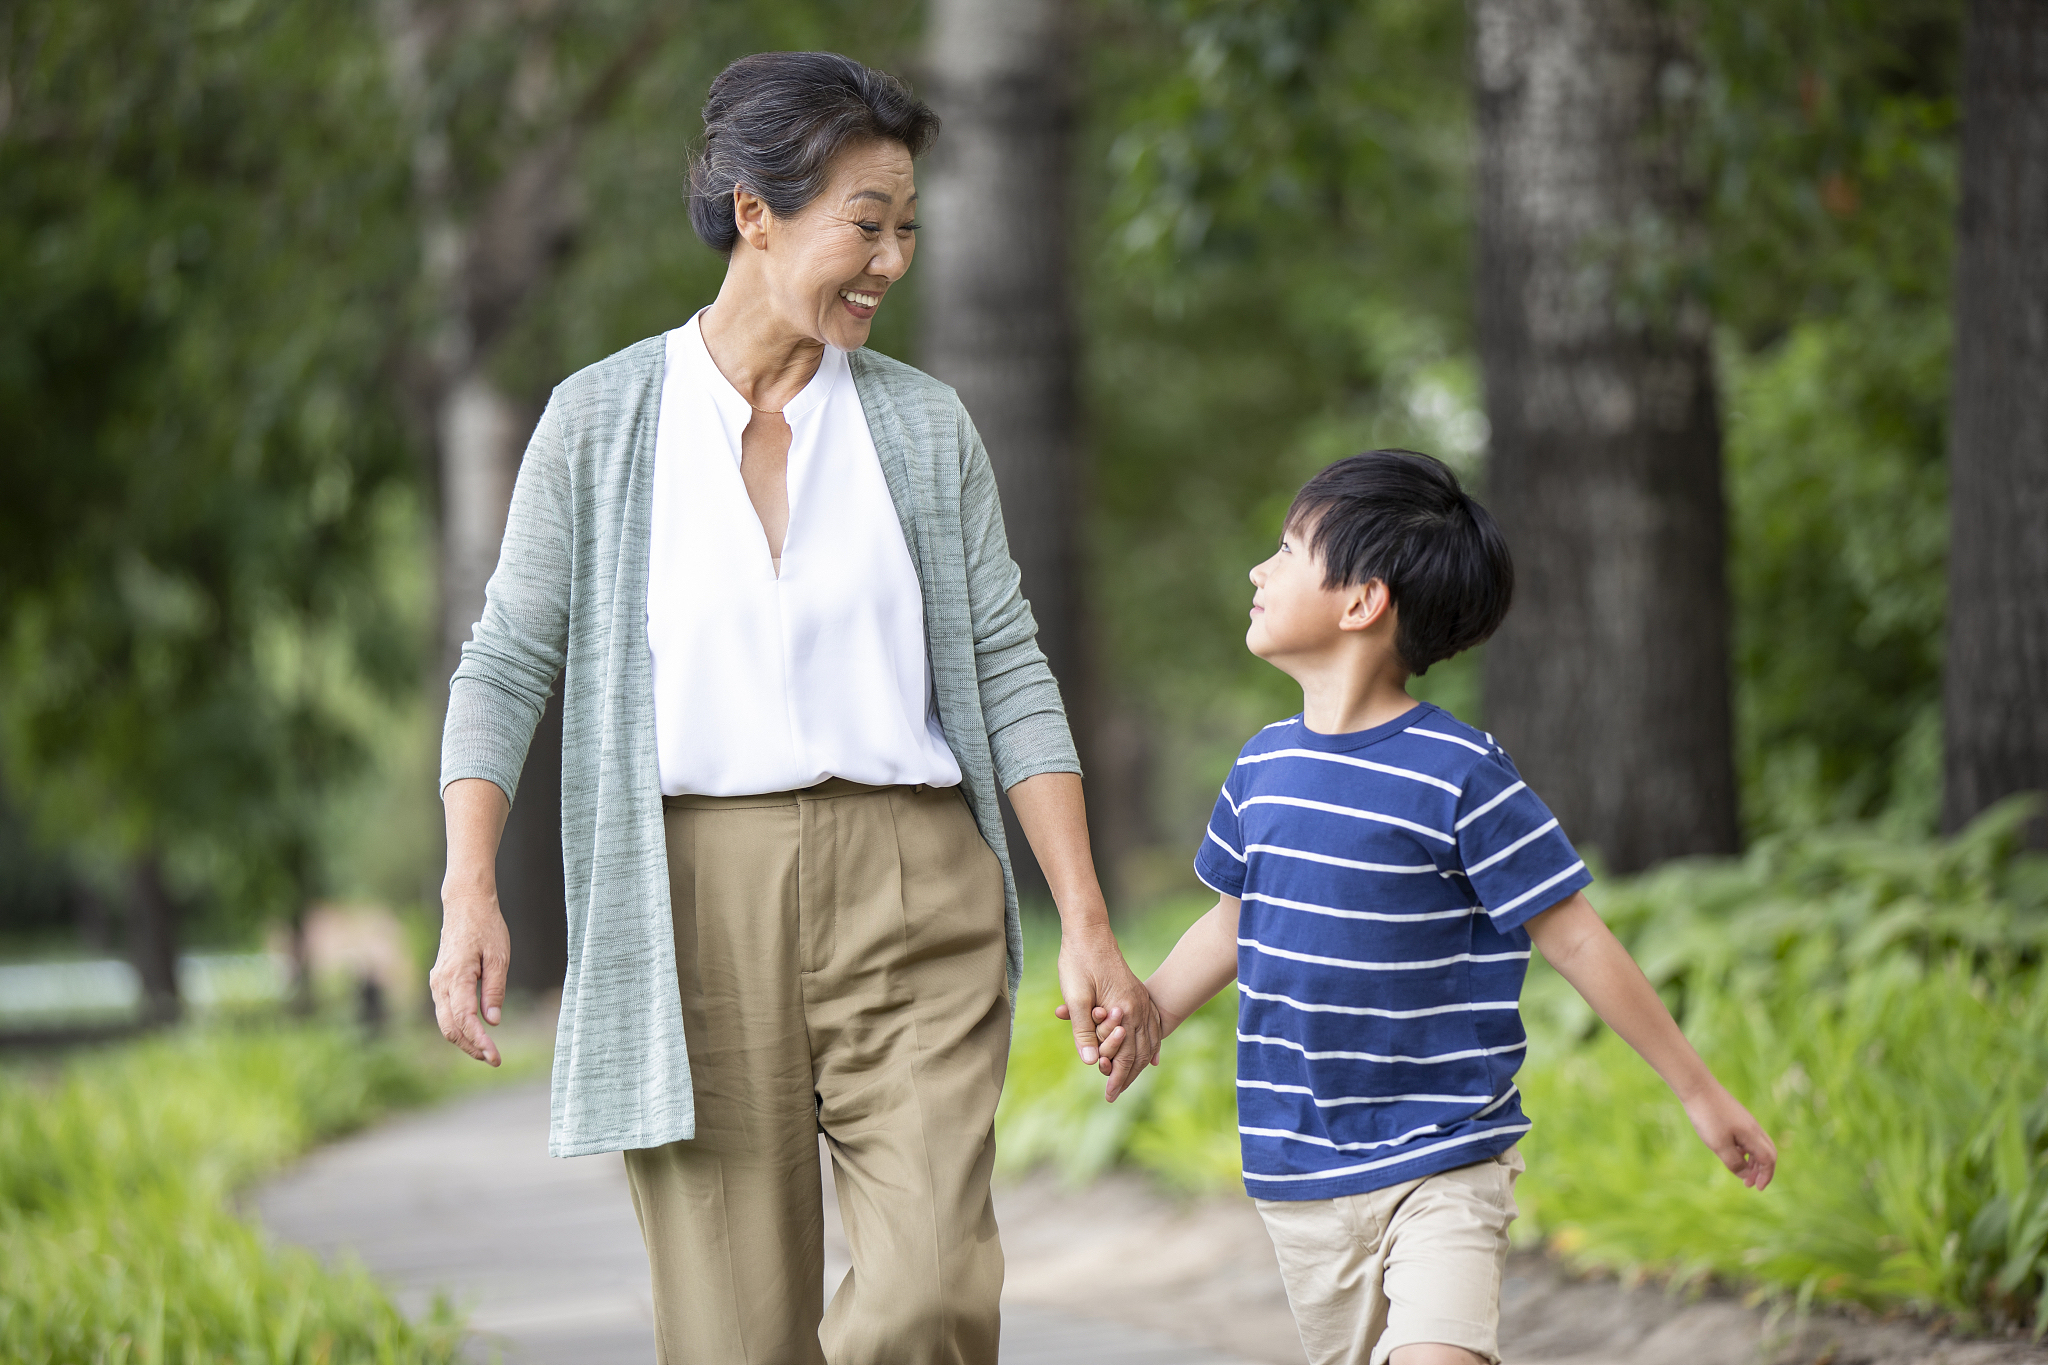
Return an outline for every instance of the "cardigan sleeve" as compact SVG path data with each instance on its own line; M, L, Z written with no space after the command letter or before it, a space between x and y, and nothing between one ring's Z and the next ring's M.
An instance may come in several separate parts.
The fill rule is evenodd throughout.
M1081 772L1058 685L1036 641L1037 627L1028 602L1021 593L1021 573L1009 553L998 490L986 450L963 406L958 409L962 454L960 507L978 688L998 787L1005 790L1041 772Z
M572 506L565 449L552 401L531 438L517 475L498 563L488 582L484 609L452 678L442 746L440 789L461 778L480 777L494 782L513 800L529 745L565 656L573 564Z

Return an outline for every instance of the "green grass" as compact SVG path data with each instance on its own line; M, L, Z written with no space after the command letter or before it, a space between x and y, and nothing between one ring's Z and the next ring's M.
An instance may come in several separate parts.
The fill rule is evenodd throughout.
M228 1207L234 1193L320 1140L357 1128L390 1111L471 1083L454 1051L420 1036L370 1043L345 1028L312 1024L192 1030L70 1058L56 1069L0 1068L0 1358L62 1365L193 1362L278 1365L453 1361L461 1326L445 1305L412 1324L359 1268L328 1269L308 1252L275 1246Z
M1595 902L1657 983L1719 1075L1767 1124L1781 1147L1780 1175L1768 1193L1747 1192L1698 1143L1668 1090L1539 959L1523 996L1533 1049L1520 1078L1532 1119L1518 1233L1586 1265L1683 1277L1708 1274L1793 1298L1851 1300L1944 1315L1967 1327L2048 1322L2048 860L2014 854L2020 809L2006 806L1947 844L1862 826L1761 843L1743 859L1685 863L1594 888ZM999 1131L1006 1166L1052 1163L1076 1180L1123 1161L1184 1190L1229 1188L1237 1177L1230 991L1168 1041L1165 1066L1112 1108L1100 1104L1100 1079L1074 1061L1049 970L1057 931L1043 924L1034 938ZM1200 905L1167 906L1129 935L1134 963L1148 969Z

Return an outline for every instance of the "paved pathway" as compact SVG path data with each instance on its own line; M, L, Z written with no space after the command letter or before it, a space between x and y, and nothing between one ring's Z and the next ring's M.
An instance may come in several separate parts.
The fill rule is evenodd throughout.
M352 1254L389 1284L408 1311L421 1311L442 1291L464 1310L478 1333L476 1358L501 1350L507 1365L646 1365L654 1359L646 1262L618 1156L552 1160L545 1155L546 1085L531 1083L503 1088L398 1121L324 1149L255 1196L256 1213L274 1235L328 1254ZM1097 1321L1005 1299L1003 1365L1046 1365L1087 1359L1093 1365L1251 1365L1242 1358L1134 1327ZM848 1266L834 1201L828 1194L827 1286L835 1285Z

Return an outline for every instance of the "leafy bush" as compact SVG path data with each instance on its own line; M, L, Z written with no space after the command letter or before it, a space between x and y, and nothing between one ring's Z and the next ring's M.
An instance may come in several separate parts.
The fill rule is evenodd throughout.
M227 1207L232 1191L317 1141L356 1128L394 1107L419 1102L443 1087L447 1068L432 1066L405 1042L367 1043L341 1028L303 1026L268 1030L191 1032L76 1058L53 1074L0 1069L0 1359L52 1362L234 1361L251 1363L453 1361L460 1327L445 1306L411 1324L360 1269L327 1270L311 1253L271 1245Z
M1744 1190L1699 1143L1663 1084L1538 958L1523 997L1533 1048L1520 1080L1533 1119L1517 1234L1591 1266L1722 1277L1789 1294L1940 1311L1977 1327L2048 1319L2048 859L2016 852L2024 805L2006 804L1948 843L1914 839L1879 826L1842 827L1761 842L1743 859L1686 862L1595 888L1594 897L1724 1081L1755 1110L1780 1144L1780 1177L1764 1195ZM1050 968L1056 934L1043 925L1028 965L1008 1088L998 1118L1006 1166L1051 1162L1077 1180L1121 1159L1181 1188L1230 1188L1238 1172L1234 1114L1233 992L1211 1003L1166 1044L1165 1066L1112 1107L1101 1105L1099 1077L1074 1061ZM1130 936L1133 963L1147 969L1201 908L1183 903L1160 911Z

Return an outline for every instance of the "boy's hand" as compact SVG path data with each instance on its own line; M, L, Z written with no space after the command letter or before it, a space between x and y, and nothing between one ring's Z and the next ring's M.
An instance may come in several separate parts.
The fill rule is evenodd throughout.
M1777 1156L1774 1144L1752 1114L1717 1082L1683 1105L1699 1138L1745 1185L1757 1190L1765 1189L1773 1178Z
M1142 982L1131 972L1106 924L1096 933L1063 933L1058 968L1063 1004L1057 1012L1072 1024L1076 1048L1084 1064L1103 1066L1109 1077L1104 1099L1113 1102L1132 1082L1157 1051L1160 1030L1157 1011ZM1098 1017L1097 1008L1111 1012ZM1097 1030L1106 1025L1107 1037Z
M1123 1026L1124 1014L1122 1008L1107 1008L1097 1004L1091 1012L1098 1044L1099 1059L1097 1065L1104 1077L1112 1074L1115 1055L1122 1047L1127 1031ZM1069 1007L1063 1003L1054 1009L1055 1016L1064 1021L1072 1019ZM1160 1061L1160 1049L1156 1045L1148 1064L1157 1067ZM1170 1031L1172 1024L1162 1012L1161 1017L1162 1032Z

